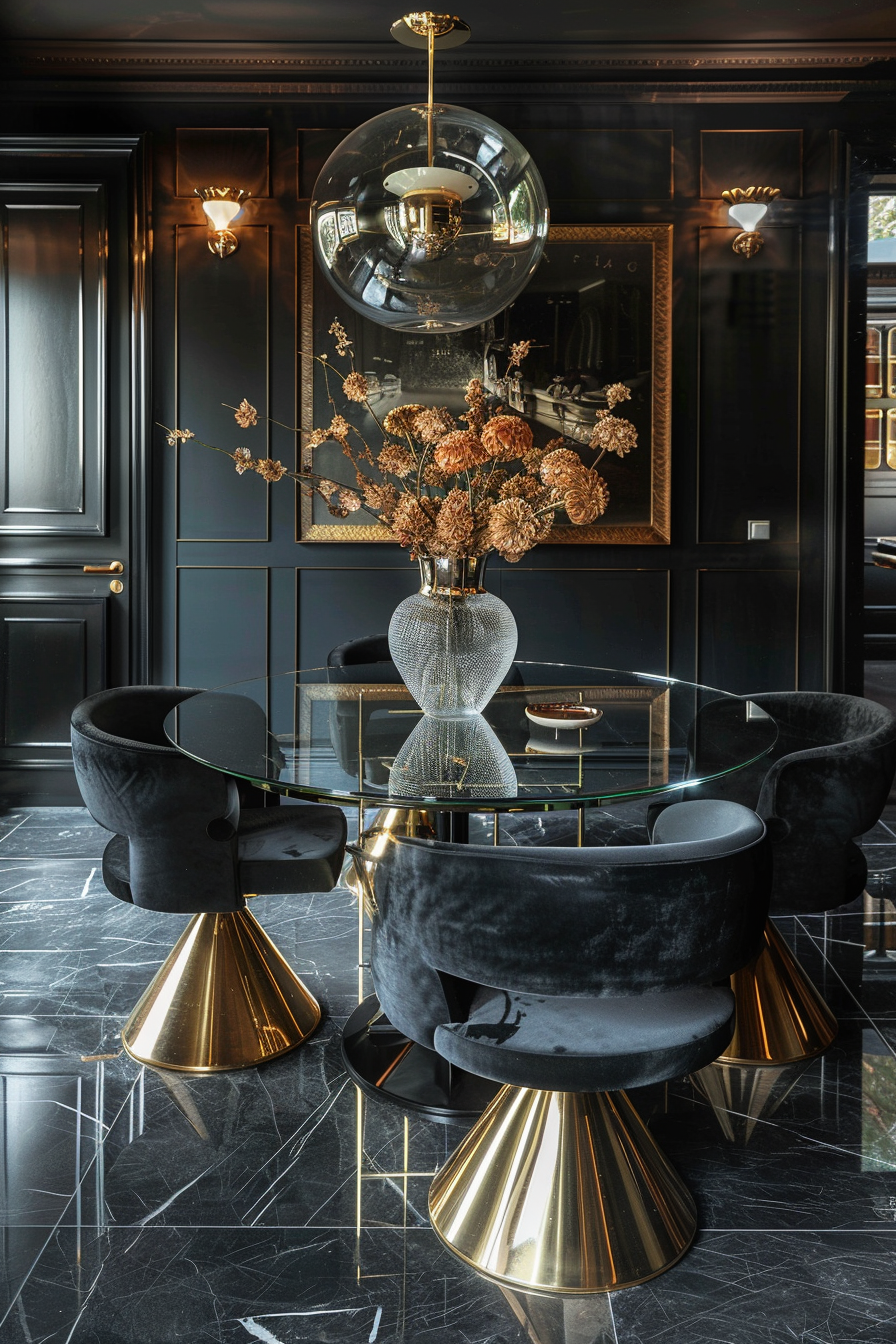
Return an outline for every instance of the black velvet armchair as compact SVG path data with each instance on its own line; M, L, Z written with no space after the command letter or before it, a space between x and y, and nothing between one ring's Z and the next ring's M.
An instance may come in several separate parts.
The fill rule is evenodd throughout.
M755 809L768 826L774 858L770 892L771 914L800 915L824 912L854 899L864 888L868 863L855 839L872 828L881 815L896 769L896 715L883 706L862 698L824 692L772 692L710 703L699 713L691 736L690 753L695 772L712 766L715 756L724 761L728 731L742 732L742 719L751 704L774 718L779 732L773 751L750 766L686 791L687 798L725 798ZM805 1059L826 1049L836 1035L837 1021L802 970L773 924L767 925L764 949L757 962L735 976L734 987L739 1003L738 1030L725 1059L732 1063L783 1064Z
M767 911L769 852L764 825L753 812L736 804L697 801L673 805L657 820L652 845L578 849L491 848L401 838L386 849L375 870L371 967L379 1001L393 1027L469 1072L506 1084L433 1183L429 1211L439 1237L472 1265L514 1287L579 1292L621 1287L659 1274L685 1252L697 1226L692 1198L639 1119L623 1091L702 1068L725 1048L733 1030L733 997L721 981L756 953Z
M330 890L338 879L346 838L345 815L336 807L309 803L286 807L241 806L238 781L187 758L166 740L162 725L169 710L198 691L179 687L121 687L93 695L77 706L72 717L72 745L76 776L85 804L96 822L114 833L103 854L103 879L109 891L121 900L149 910L194 916L183 936L130 1017L123 1031L124 1046L138 1059L165 1067L208 1070L250 1065L297 1046L320 1020L320 1008L246 909L246 896ZM263 710L243 697L235 697L234 713L256 718L261 749L268 732Z

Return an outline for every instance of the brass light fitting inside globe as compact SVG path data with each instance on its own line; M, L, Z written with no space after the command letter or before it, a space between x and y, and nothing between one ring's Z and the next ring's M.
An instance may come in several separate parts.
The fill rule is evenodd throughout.
M764 240L757 227L767 212L769 203L782 194L780 189L766 186L762 187L751 186L745 189L735 187L722 192L722 197L729 205L729 219L743 230L732 242L732 250L747 258L755 256L762 249Z
M398 170L383 180L385 189L400 197L397 208L390 207L390 231L410 250L428 261L436 260L449 250L461 231L463 221L462 204L478 192L478 181L465 172L434 166L434 117L433 94L435 47L450 48L466 42L470 35L469 26L457 17L424 11L409 13L392 25L391 33L399 42L412 47L426 47L428 56L427 141L427 159L425 167Z

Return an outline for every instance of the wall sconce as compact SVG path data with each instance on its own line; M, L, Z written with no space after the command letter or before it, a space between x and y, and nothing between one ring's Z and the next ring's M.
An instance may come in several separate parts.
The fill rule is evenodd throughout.
M202 199L203 209L207 216L209 229L208 244L209 250L222 259L236 250L239 244L238 239L229 226L240 211L242 202L251 194L247 191L227 186L195 188L195 194Z
M729 205L729 221L742 230L732 243L732 250L747 258L755 256L763 247L763 239L757 227L766 214L770 202L782 194L779 188L750 186L746 190L736 187L722 192L722 197Z

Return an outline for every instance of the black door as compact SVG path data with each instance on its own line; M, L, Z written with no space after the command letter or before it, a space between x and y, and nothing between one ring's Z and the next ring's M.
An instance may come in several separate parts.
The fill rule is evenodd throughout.
M145 375L145 197L141 143L136 137L102 139L0 139L0 355L0 430L4 442L0 460L0 781L6 806L77 801L69 744L70 711L81 698L106 686L145 681L147 627L144 587Z

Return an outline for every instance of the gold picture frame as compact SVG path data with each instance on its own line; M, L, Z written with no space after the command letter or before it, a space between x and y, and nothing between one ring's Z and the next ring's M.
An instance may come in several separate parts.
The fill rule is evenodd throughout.
M633 394L618 412L638 427L639 445L623 459L608 455L600 465L610 488L610 506L601 521L584 527L558 522L544 544L670 544L671 264L672 225L553 226L536 274L511 308L483 326L451 335L400 333L362 318L346 306L313 262L310 229L298 229L299 340L298 421L304 431L328 424L331 417L321 366L307 357L312 352L334 357L329 325L338 317L352 341L356 369L365 373L384 412L403 402L445 405L456 415L464 410L463 387L474 375L531 421L539 444L563 432L583 445L584 461L594 460L586 445L603 385L625 380ZM359 522L357 513L345 520L329 517L323 499L299 492L295 538L303 542L393 542L392 533L377 521ZM339 446L329 443L314 450L315 471L353 485ZM511 343L528 338L534 344L522 370L526 380L515 386L502 379ZM348 419L357 415L358 405L350 405Z

